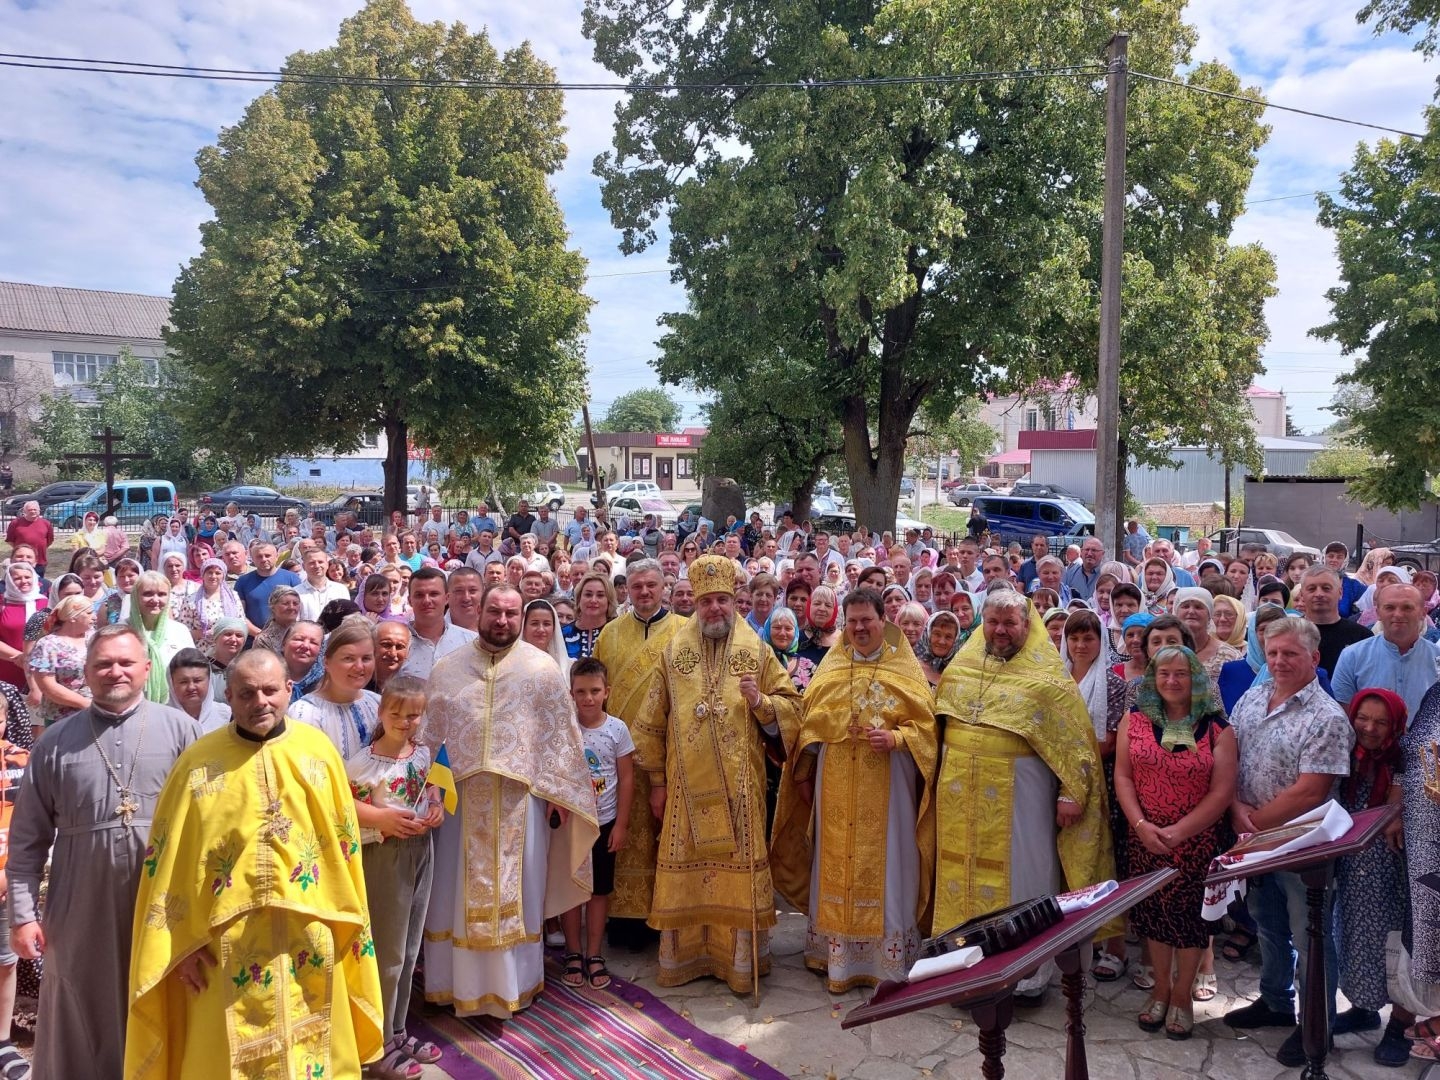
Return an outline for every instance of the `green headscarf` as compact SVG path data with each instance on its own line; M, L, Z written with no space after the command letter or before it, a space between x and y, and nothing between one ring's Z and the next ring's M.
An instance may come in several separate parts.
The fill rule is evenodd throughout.
M1216 695L1215 688L1205 669L1193 651L1183 646L1165 646L1152 658L1137 693L1136 708L1153 723L1161 727L1160 746L1169 752L1178 748L1196 750L1195 732L1200 722L1207 717L1225 715ZM1156 684L1155 672L1159 663L1178 657L1184 657L1189 665L1192 679L1190 708L1187 715L1177 720L1170 719Z
M170 694L166 662L161 648L166 638L166 631L169 619L169 603L160 612L153 630L145 628L141 610L140 597L141 589L149 577L164 578L153 571L140 574L132 587L130 599L129 623L145 644L150 665L150 669L145 688L145 697L150 701L163 704L169 702Z

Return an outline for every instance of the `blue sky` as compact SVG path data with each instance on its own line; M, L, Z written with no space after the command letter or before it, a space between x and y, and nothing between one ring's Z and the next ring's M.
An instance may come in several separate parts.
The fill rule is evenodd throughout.
M251 85L0 69L0 136L6 191L0 202L0 279L166 294L179 268L198 248L198 227L209 211L194 185L194 153L237 119L258 89ZM1421 111L1435 92L1436 65L1425 65L1406 40L1376 37L1354 21L1359 0L1194 0L1186 13L1201 35L1196 60L1219 58L1276 102L1421 131ZM1332 237L1316 225L1313 199L1285 197L1334 188L1357 143L1374 132L1272 111L1266 116L1273 129L1251 189L1252 208L1237 225L1236 241L1262 241L1277 257L1280 293L1266 308L1272 333L1263 385L1287 391L1295 418L1308 431L1325 425L1334 376L1349 367L1337 349L1306 334L1329 316L1323 293L1336 282ZM274 70L290 52L332 44L339 22L356 9L359 0L237 0L231 3L0 0L8 52ZM568 166L554 179L576 244L590 260L592 401L600 414L619 393L656 383L651 367L656 317L683 302L666 275L663 249L627 260L620 255L589 164L609 144L615 93L577 93L568 98ZM528 39L567 81L610 81L579 31L580 0L543 0L532 4L411 0L417 18L486 26L501 49ZM675 392L693 419L700 399L684 389Z

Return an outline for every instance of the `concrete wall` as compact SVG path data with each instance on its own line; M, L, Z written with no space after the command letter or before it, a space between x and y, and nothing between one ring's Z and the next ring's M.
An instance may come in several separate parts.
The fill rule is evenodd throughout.
M1354 549L1357 524L1362 524L1373 542L1422 543L1440 537L1440 502L1423 502L1419 510L1396 513L1382 509L1368 509L1347 498L1347 485L1342 481L1302 478L1247 479L1244 485L1245 497L1244 525L1252 527L1283 529L1303 542L1318 547L1337 539Z

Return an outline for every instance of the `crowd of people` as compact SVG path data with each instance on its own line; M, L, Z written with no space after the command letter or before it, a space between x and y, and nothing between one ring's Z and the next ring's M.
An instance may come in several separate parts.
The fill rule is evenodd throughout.
M417 521L397 512L382 530L340 514L332 525L289 512L271 531L239 512L158 519L121 548L110 523L85 522L64 573L48 577L53 540L20 534L11 542L0 621L0 745L10 797L7 955L0 952L0 1035L8 1034L18 960L43 960L33 1075L148 1078L273 1068L282 1074L414 1077L442 1051L405 1030L417 965L426 999L466 1015L513 1016L544 990L544 946L559 948L561 979L580 992L609 985L605 946L657 951L661 987L713 976L743 994L768 972L776 893L808 920L804 960L831 994L906 976L926 935L1016 902L1171 867L1179 874L1098 939L1091 976L1134 981L1140 1029L1189 1039L1196 1003L1216 996L1215 949L1242 963L1259 947L1259 998L1224 1017L1233 1028L1289 1027L1278 1060L1302 1065L1295 948L1305 935L1304 885L1294 873L1260 874L1228 909L1205 894L1207 869L1239 836L1275 827L1336 798L1351 812L1391 801L1404 807L1384 843L1342 863L1324 921L1333 1032L1382 1031L1373 1053L1382 1065L1440 1055L1440 896L1414 883L1440 866L1424 837L1440 823L1417 758L1440 738L1436 582L1371 549L1353 575L1344 545L1281 560L1262 548L1181 553L1132 522L1113 561L1095 537L1064 550L993 542L981 519L954 541L924 532L829 534L803 519L657 522L577 509L566 523L521 501L512 515L430 509ZM1054 972L1043 968L1017 985L1017 1005L1042 1001ZM1 1038L0 1080L18 1080L31 1066ZM1334 1016L1337 986L1351 1006Z

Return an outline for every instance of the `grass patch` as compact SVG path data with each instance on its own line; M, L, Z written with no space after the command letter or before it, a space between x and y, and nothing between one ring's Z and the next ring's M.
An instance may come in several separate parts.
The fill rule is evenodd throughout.
M920 516L922 520L934 526L938 531L951 532L965 532L970 516L969 508L957 508L931 502L924 507Z

